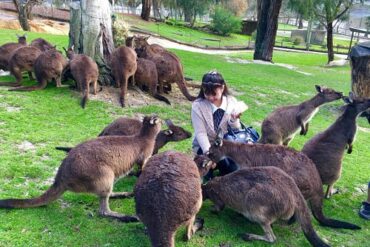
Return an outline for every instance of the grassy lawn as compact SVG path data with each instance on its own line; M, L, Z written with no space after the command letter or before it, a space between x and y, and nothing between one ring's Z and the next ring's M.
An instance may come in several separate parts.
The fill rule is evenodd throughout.
M192 131L190 116L191 103L186 101L182 104L121 108L105 102L91 100L84 111L78 104L80 97L68 88L56 88L52 82L45 90L34 92L10 92L0 86L0 199L12 197L25 198L38 196L50 186L57 169L66 155L62 152L55 150L54 146L70 146L95 137L106 125L119 116L130 116L136 113L158 113L162 119L168 118ZM246 63L252 59L253 53L226 55L209 55L173 50L181 59L186 75L200 81L203 74L211 69L216 69L221 72L238 99L242 100L249 106L249 110L242 116L242 121L260 130L260 125L265 116L278 106L298 103L311 97L315 94L314 84L321 84L347 93L350 89L350 67L328 68L323 66L326 62L326 55L308 54L288 52L274 52L274 62L296 66L294 70L279 66ZM142 223L125 224L98 217L98 199L92 195L67 192L59 199L45 207L13 210L0 209L0 246L151 246ZM352 154L344 156L342 177L336 185L341 193L324 202L324 211L327 216L351 222L361 226L363 230L355 231L322 227L313 219L314 226L320 236L325 239L333 246L367 246L370 235L370 222L360 219L357 213L361 203L366 197L366 186L370 176L369 124L363 119L358 119L359 129ZM176 236L176 246L219 246L224 243L233 246L273 246L268 243L260 242L246 243L236 235L246 232L261 234L262 229L228 208L216 216L210 212L212 203L206 200L199 215L205 219L205 228L197 234L187 243L183 241L184 227L180 228ZM311 122L307 136L297 136L292 143L293 148L300 150L305 142L315 134L327 128L336 118L343 103L339 101L323 106ZM298 224L288 225L283 222L276 222L273 227L277 240L274 246L309 246ZM133 199L124 200L116 199L110 202L112 210L129 214L135 214ZM59 46L67 46L68 37L29 33L30 38L43 37ZM115 191L132 191L136 178L122 178L115 186ZM166 150L172 149L191 154L191 139L183 142L166 146ZM15 40L14 31L0 30L0 44ZM19 146L27 141L33 144L33 148L24 150ZM11 76L2 76L0 81L12 80ZM35 83L24 79L27 84ZM118 96L112 95L113 100Z

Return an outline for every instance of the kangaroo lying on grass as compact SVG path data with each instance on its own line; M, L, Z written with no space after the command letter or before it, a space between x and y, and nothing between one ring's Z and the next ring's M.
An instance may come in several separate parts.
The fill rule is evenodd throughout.
M34 71L39 85L33 86L26 86L9 89L9 91L28 91L39 90L43 89L47 86L47 82L55 79L57 88L62 86L61 81L61 76L64 69L67 66L68 62L62 54L58 51L54 49L50 49L40 54L34 64Z
M9 70L8 66L9 62L9 60L13 52L20 47L23 46L27 45L26 38L26 34L25 34L21 36L17 35L18 41L18 43L10 42L12 43L7 43L1 46L0 47L0 69L8 71Z
M33 80L32 74L33 68L33 66L37 58L41 55L42 51L37 48L33 46L22 46L14 51L9 59L8 68L12 75L16 78L16 82L6 82L0 83L0 86L12 86L16 87L21 86L22 77L22 73L23 71L27 71L29 75L30 80Z
M334 183L338 180L341 174L343 154L346 148L349 155L352 151L357 129L356 118L363 112L370 109L370 99L356 98L350 93L349 97L344 97L344 101L348 103L344 108L343 114L328 128L324 131L316 135L305 144L302 151L304 153L314 162L319 173L323 184L328 185L325 197L328 198L334 193L333 188Z
M67 50L63 48L66 54L70 61L68 66L73 77L76 83L77 90L82 91L83 95L81 102L81 108L85 108L88 98L90 91L90 85L92 82L93 88L93 92L95 96L97 93L97 84L99 73L98 67L96 63L93 59L86 55L82 54L75 54L72 47Z
M353 224L325 217L322 210L323 202L323 198L322 183L319 175L314 163L304 154L295 150L281 145L263 144L245 144L227 141L222 140L222 137L218 137L214 143L210 147L208 156L215 162L217 163L226 157L230 158L241 168L247 168L259 166L275 166L281 169L292 177L305 198L310 203L312 212L315 218L323 225L335 228L358 229L361 228Z
M203 222L198 222L194 224L196 216L202 205L202 197L200 176L196 165L192 159L187 155L174 151L166 151L166 152L155 155L149 159L141 175L138 179L134 189L136 208L136 212L139 218L147 227L152 246L155 247L159 246L174 247L175 234L177 229L182 225L186 224L186 240L189 240L193 234L203 226Z
M138 134L143 125L142 121L138 119L122 117L117 119L107 126L98 136L112 136L116 135L123 136L128 136ZM191 133L187 131L181 127L174 124L171 120L167 119L165 122L169 129L165 130L161 130L158 134L155 141L155 145L153 150L153 154L157 154L159 149L166 145L169 142L176 142L181 141L187 139L191 137ZM56 147L56 149L68 152L73 148L70 147Z
M158 80L158 76L156 67L155 63L147 59L142 58L138 58L137 61L137 69L135 75L135 81L138 86L142 89L146 88L150 93L153 97L161 101L163 101L170 105L171 104L169 100L165 97L161 95L157 92Z
M152 154L156 136L160 130L161 126L160 119L155 116L144 118L142 127L139 134L132 136L109 136L93 139L80 144L73 149L63 161L58 171L53 184L46 192L39 197L31 199L10 199L0 200L0 208L25 208L43 206L57 199L66 191L95 193L100 199L100 205L99 214L104 217L111 217L126 222L138 221L137 216L126 216L110 210L109 205L109 197L127 197L132 195L132 193L126 192L114 193L112 191L115 180L129 173L135 163L144 166L146 161Z
M111 63L112 73L116 82L116 86L121 88L120 97L120 103L123 108L125 105L125 98L127 94L128 83L129 77L132 81L132 84L135 84L134 80L134 76L137 69L137 56L134 50L130 47L120 46L113 51L111 58Z
M271 226L277 219L290 220L294 215L300 224L305 236L312 246L330 246L323 242L316 233L311 223L311 215L304 199L299 189L292 178L279 168L268 166L264 167L259 167L247 168L236 171L221 177L216 177L206 184L202 186L204 200L208 198L215 203L214 208L216 212L220 211L226 206L230 207L250 220L259 224L263 229L265 234L264 236L247 233L243 234L243 239L248 241L253 240L261 240L273 243L276 239Z
M266 144L268 143L288 146L289 142L293 139L297 131L301 128L300 135L306 135L311 118L316 114L320 106L326 103L340 99L343 93L335 91L332 89L316 85L316 89L318 92L314 97L297 105L286 106L278 108L268 115L264 120L261 127L262 136L259 142Z

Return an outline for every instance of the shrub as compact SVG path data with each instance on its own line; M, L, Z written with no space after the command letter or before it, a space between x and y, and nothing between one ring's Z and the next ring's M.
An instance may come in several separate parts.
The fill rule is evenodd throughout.
M299 45L304 43L304 39L302 37L299 36L291 38L294 40L292 41L294 45Z
M125 40L129 35L129 26L127 23L120 19L116 19L113 23L112 28L113 40L115 47L122 46L120 45L125 45Z
M216 7L214 11L215 12L211 14L211 18L212 18L211 24L213 31L219 33L220 35L227 36L234 32L240 32L241 28L241 21L238 17L234 16L231 12L221 7Z

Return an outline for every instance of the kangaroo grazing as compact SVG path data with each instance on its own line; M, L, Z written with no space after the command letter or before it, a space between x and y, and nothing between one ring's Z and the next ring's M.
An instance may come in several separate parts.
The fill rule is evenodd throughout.
M52 49L55 49L55 45L54 47L52 44L45 40L41 38L37 38L32 41L30 45L36 47L40 50L44 52L45 51Z
M125 98L127 94L128 80L131 79L133 85L135 84L134 80L134 76L137 69L137 56L134 50L130 47L120 46L113 51L111 59L111 63L112 73L116 82L116 86L121 88L120 99L120 103L123 108L125 105Z
M57 199L66 191L94 193L100 198L100 205L99 214L104 217L111 217L126 222L132 222L138 220L136 216L126 216L110 210L109 205L109 197L128 197L133 193L121 192L116 193L112 192L114 181L119 178L126 175L133 167L135 163L144 166L147 160L151 155L153 151L155 139L161 127L160 119L155 116L150 117L148 116L144 118L142 127L139 134L132 136L109 136L93 139L80 144L70 151L59 168L53 184L46 192L37 198L29 199L10 199L0 200L0 208L25 208L43 206Z
M351 92L349 97L344 97L344 100L349 104L345 105L343 114L328 128L324 131L316 135L305 144L302 151L304 153L314 162L319 173L323 184L328 185L325 196L327 199L334 193L333 188L334 183L340 178L341 174L343 156L346 148L349 155L352 152L357 128L356 120L359 115L370 108L370 99L359 98L355 98Z
M136 51L139 57L151 60L155 63L157 70L160 89L159 93L163 93L164 86L171 87L171 83L176 83L183 94L188 100L193 101L196 97L192 96L188 91L186 85L183 72L183 68L179 59L177 56L158 45L150 45L147 41L148 37L135 37L134 40L135 51Z
M197 167L193 160L187 155L174 151L168 151L152 156L148 161L141 175L138 179L134 189L136 208L136 212L139 218L146 226L153 247L163 246L170 247L175 247L175 234L177 229L182 225L186 224L186 240L189 240L194 233L203 226L203 222L195 224L196 215L200 209L202 204L202 197L200 177Z
M140 129L142 128L143 123L139 119L122 117L117 119L110 124L106 127L104 129L98 136L115 136L113 135L128 136L138 134ZM176 142L184 140L190 138L192 134L181 127L174 124L171 120L167 119L165 122L168 128L167 130L161 130L158 134L155 141L155 145L153 150L153 154L157 154L159 150L169 142ZM69 152L72 148L66 147L56 147L56 149L65 151Z
M33 79L32 76L33 66L37 58L41 55L42 51L37 48L33 46L22 46L14 51L10 57L8 67L12 75L16 78L16 82L8 82L0 83L1 86L12 86L16 87L21 86L22 77L22 73L23 71L27 71L31 80Z
M305 201L299 189L292 178L283 171L276 167L267 166L265 167L256 167L239 170L221 177L216 177L206 184L202 186L203 195L204 199L208 198L215 203L214 208L216 212L220 211L226 206L231 208L238 212L251 221L258 223L264 230L264 236L248 233L243 234L243 239L247 241L256 240L266 241L272 243L276 241L276 238L271 227L274 222L279 219L289 220L294 216L299 222L305 236L312 246L319 247L330 246L322 241L315 231L311 223L311 217Z
M342 93L329 88L316 85L317 94L309 100L305 101L298 105L295 105L280 107L275 110L264 119L261 129L262 135L259 142L265 144L269 143L283 145L287 146L294 137L299 128L301 128L300 135L306 135L311 118L316 114L320 106L326 103L340 99L342 97Z
M165 97L160 95L157 91L158 81L158 76L156 67L155 63L147 59L142 58L138 58L137 61L137 69L135 75L135 81L138 86L142 89L146 88L154 98L165 102L170 105L171 105L170 101Z
M17 35L18 41L18 43L10 42L12 43L7 43L1 46L0 47L0 69L7 71L9 70L8 66L9 62L9 60L13 52L20 47L23 46L27 45L26 38L26 34L21 36Z
M11 91L28 91L39 90L43 89L47 86L47 82L54 79L57 87L62 87L61 80L61 76L64 68L67 66L68 62L62 54L58 51L54 49L51 49L41 53L35 61L34 66L34 71L39 85L33 86L28 86L18 87L8 90Z
M70 48L67 50L64 48L66 55L69 59L69 68L73 77L76 82L76 86L78 90L82 91L83 95L81 102L81 108L85 108L88 98L90 90L90 82L93 86L93 92L95 96L97 93L97 84L99 73L98 67L96 63L93 59L86 55L82 54L75 54L72 48Z
M324 215L322 210L323 202L323 198L322 183L317 170L313 162L304 154L291 148L280 145L264 144L253 144L255 145L225 141L218 137L214 143L210 147L208 156L212 160L217 163L226 157L230 158L241 168L246 168L260 166L275 166L281 169L294 179L295 182L305 198L310 203L312 212L317 221L322 225L335 228L358 229L361 228L353 224L328 218Z

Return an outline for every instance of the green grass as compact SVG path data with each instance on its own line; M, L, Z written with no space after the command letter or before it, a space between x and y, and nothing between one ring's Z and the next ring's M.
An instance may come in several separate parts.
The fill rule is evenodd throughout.
M78 103L80 98L76 93L66 88L57 88L53 83L44 90L36 92L8 92L5 87L0 89L0 198L16 197L23 198L41 195L52 182L57 168L65 156L63 152L55 150L54 146L73 145L96 136L106 125L119 116L137 113L158 113L163 119L170 118L188 130L192 130L190 116L191 103L187 102L170 106L153 106L122 108L100 101L89 101L85 110L81 109ZM350 67L332 68L324 67L327 55L307 54L288 52L274 52L274 62L297 66L295 70L279 66L236 63L228 62L235 59L251 60L253 53L236 54L224 56L203 54L174 50L181 59L186 75L200 81L202 75L211 69L216 69L221 72L238 99L243 100L250 108L242 117L242 121L253 126L260 131L260 125L264 117L278 106L298 103L315 95L314 84L325 85L347 93L350 89ZM126 224L98 217L98 200L95 196L86 194L76 194L67 192L59 199L45 207L32 209L0 210L0 246L151 246L142 223ZM322 227L313 219L312 222L319 235L324 238L333 246L367 246L370 235L370 222L360 219L357 214L360 204L366 197L365 188L370 176L369 124L363 119L359 119L358 124L361 128L358 132L352 155L345 154L341 179L336 184L341 193L324 202L324 211L327 216L348 221L360 225L363 230L355 231ZM234 246L272 246L271 244L261 242L245 243L236 234L247 232L262 234L262 228L248 221L230 209L226 209L218 215L210 214L211 202L206 201L199 214L205 221L205 228L194 236L188 243L181 241L185 231L183 227L176 234L176 246L218 246L222 243ZM336 118L343 103L339 101L323 106L312 121L307 136L297 136L292 143L292 147L299 150L310 137L328 127ZM297 224L289 225L279 221L272 226L278 241L273 246L309 246L308 242ZM128 214L134 214L134 200L111 200L111 209ZM123 178L115 186L116 191L132 191L136 178ZM191 139L165 147L191 154ZM67 46L67 37L30 33L29 35L41 36L62 46ZM13 37L14 31L1 30L0 44L7 42L9 37ZM34 150L20 151L18 145L25 141L29 141L35 146ZM9 76L0 77L0 81L8 81L13 79ZM112 100L117 100L117 95L112 95ZM26 84L34 83L25 79Z

